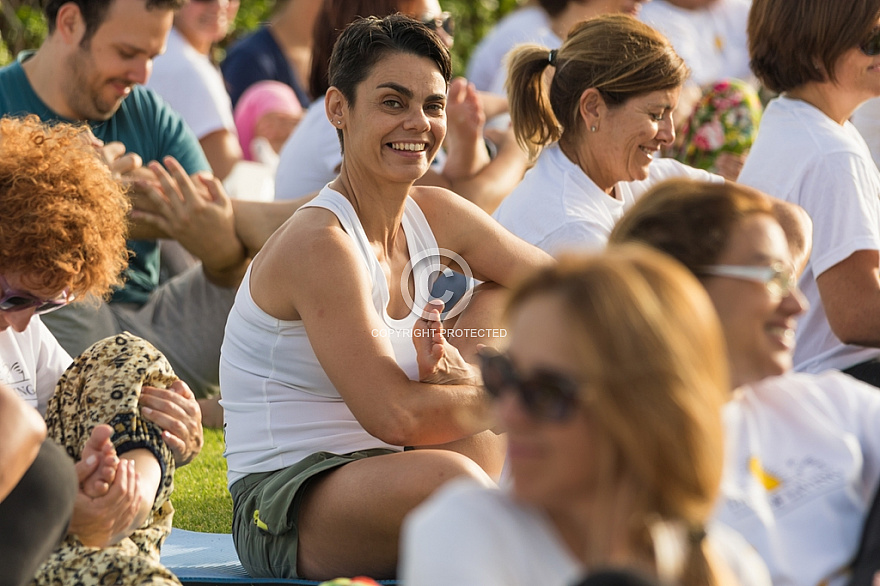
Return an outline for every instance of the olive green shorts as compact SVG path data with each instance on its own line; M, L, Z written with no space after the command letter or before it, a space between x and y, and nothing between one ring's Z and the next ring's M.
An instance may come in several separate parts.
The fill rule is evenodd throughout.
M327 452L318 452L285 469L272 472L251 474L239 480L229 488L233 499L233 523L232 532L236 550L243 566L251 577L297 578L296 567L298 541L297 520L304 492L309 481L318 475L354 461L370 457L395 453L394 449L376 448L339 455Z

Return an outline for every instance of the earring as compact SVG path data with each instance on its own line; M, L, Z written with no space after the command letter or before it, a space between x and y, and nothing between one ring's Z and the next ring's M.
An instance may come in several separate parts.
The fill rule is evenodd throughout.
M342 123L342 121L340 120L336 120L336 124L339 125L343 124Z
M597 127L598 126L594 125L590 127L591 132L595 132L597 131Z

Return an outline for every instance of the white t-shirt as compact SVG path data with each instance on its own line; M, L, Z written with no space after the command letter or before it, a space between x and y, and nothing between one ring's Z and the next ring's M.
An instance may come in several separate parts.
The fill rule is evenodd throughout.
M844 344L831 331L816 283L816 277L860 250L880 250L880 174L863 139L854 126L848 122L841 126L810 104L782 96L771 101L764 113L757 137L738 180L776 197L802 206L813 220L813 252L798 284L809 303L809 310L799 319L794 356L794 370L816 373L832 368L843 369L879 356L880 349Z
M515 235L553 255L568 250L599 250L605 247L611 231L618 220L651 186L671 177L688 177L696 180L722 182L723 178L705 171L692 168L672 159L663 158L653 161L649 167L649 176L643 181L619 182L615 188L618 198L612 198L595 184L576 164L569 160L558 146L553 145L545 149L539 157L534 167L527 172L522 182L507 196L492 216Z
M724 410L726 437L726 461L720 501L714 517L738 531L764 557L775 586L845 585L847 577L841 572L857 553L864 522L880 480L880 394L876 389L835 370L819 375L795 373L769 378L737 390Z
M514 46L524 43L536 43L551 49L560 47L563 41L551 30L551 24L546 12L538 7L526 7L515 10L500 20L495 26L478 44L470 57L467 69L467 79L475 85L477 90L492 92L505 96L504 84L507 76L506 55Z
M328 377L312 347L302 320L279 320L264 312L252 298L249 267L228 317L220 360L220 376L229 485L248 474L283 469L316 452L323 451L339 454L374 448L403 449L388 444L369 434L357 420ZM320 207L332 211L354 243L363 260L363 266L372 283L372 303L385 329L372 332L374 336L388 338L397 363L410 379L418 381L418 367L411 332L419 316L414 310L425 307L432 282L440 268L437 244L426 218L414 200L407 198L402 223L413 268L416 298L409 315L396 320L386 313L390 297L386 278L353 207L344 196L328 187L304 207Z
M870 150L873 159L878 166L880 166L880 98L872 98L863 103L852 115L851 120L865 140Z
M467 481L452 481L407 518L403 528L400 575L402 582L408 586L478 585L483 586L572 586L585 572L585 568L569 551L548 519L539 511L516 504L502 490L486 489Z
M749 66L747 23L751 0L718 0L703 8L695 10L682 9L664 0L654 0L643 5L638 18L660 31L670 40L675 50L691 70L691 81L701 85L732 77L746 81L755 82Z
M340 145L336 130L327 117L323 96L314 100L284 145L279 155L279 161L275 179L275 200L296 199L320 191L324 186L335 178L342 160Z
M586 568L572 554L547 516L538 510L515 502L502 490L485 488L466 480L457 480L449 483L407 517L402 532L402 546L399 572L402 582L408 586L439 586L460 585L499 586L572 586L586 574ZM708 537L712 545L745 586L770 586L769 576L761 560L742 538L718 522L709 528Z
M25 331L20 333L9 327L0 332L0 382L10 387L27 403L44 415L49 400L53 394L57 383L64 371L71 363L72 359L38 317L34 315Z
M225 129L237 135L233 117L232 105L219 69L212 64L207 56L201 54L192 47L176 29L172 28L168 37L166 52L153 60L153 72L145 86L155 91L177 111L199 139L217 131Z

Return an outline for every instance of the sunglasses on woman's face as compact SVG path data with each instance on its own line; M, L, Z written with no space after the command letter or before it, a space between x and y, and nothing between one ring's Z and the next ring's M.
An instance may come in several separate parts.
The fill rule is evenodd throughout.
M453 16L448 12L443 12L436 16L427 15L422 18L422 23L432 30L437 32L441 29L445 31L450 36L454 36L455 29Z
M8 283L3 276L0 276L0 288L2 288L2 295L0 295L0 311L11 312L34 308L34 314L39 315L51 312L68 304L74 297L66 289L58 299L45 299L37 297L27 292L16 290L10 287Z
M875 28L870 34L859 46L859 47L864 54L868 56L875 56L880 54L880 28Z
M570 418L579 404L579 384L569 376L547 370L539 369L525 377L518 374L508 355L484 348L479 353L483 383L488 393L497 400L506 392L513 391L525 410L535 419L554 422L561 422Z
M782 263L775 263L770 266L734 265L712 265L700 268L697 273L701 275L726 277L756 282L763 284L770 295L779 300L789 297L797 286L797 276L793 270Z

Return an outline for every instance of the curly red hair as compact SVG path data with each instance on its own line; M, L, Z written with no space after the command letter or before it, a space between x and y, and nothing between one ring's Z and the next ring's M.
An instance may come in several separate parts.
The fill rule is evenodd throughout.
M108 168L90 145L86 127L67 124L44 125L35 115L20 119L0 118L0 274L20 274L28 287L59 291L65 287L79 298L89 296L106 297L114 286L121 284L121 275L128 261L125 239L128 227L127 216L130 205L122 187L112 176Z

